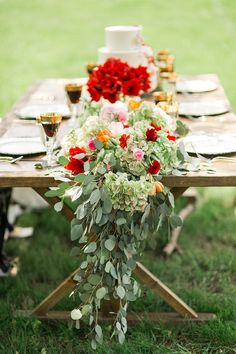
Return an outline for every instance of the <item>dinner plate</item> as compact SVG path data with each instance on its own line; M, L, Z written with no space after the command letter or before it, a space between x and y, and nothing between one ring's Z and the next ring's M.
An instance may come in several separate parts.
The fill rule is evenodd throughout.
M231 153L236 152L236 136L230 135L222 135L214 134L216 135L210 134L202 135L190 135L182 139L183 144L184 142L185 150L189 153L195 153L205 155L218 155Z
M198 93L213 91L213 90L217 89L218 85L213 81L209 80L177 80L176 84L176 88L177 92L181 92Z
M66 118L70 117L70 111L67 105L65 104L56 104L50 103L52 104L43 104L39 105L35 104L25 106L15 111L15 114L21 119L34 119L41 114L49 112L55 112L62 115L62 117Z
M221 100L217 100L215 101L201 101L183 102L179 104L179 115L188 116L200 116L207 115L205 116L212 115L217 115L225 113L229 111L230 109L229 103L226 101Z
M0 139L0 154L15 156L22 155L31 155L36 154L43 153L46 151L44 146L40 138L33 137L35 138L4 138Z

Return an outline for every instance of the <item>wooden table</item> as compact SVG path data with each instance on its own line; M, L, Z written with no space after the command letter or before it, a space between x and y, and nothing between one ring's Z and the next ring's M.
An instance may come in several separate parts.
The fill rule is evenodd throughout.
M53 205L58 202L58 198L49 198L45 197L45 193L51 186L57 186L58 182L51 177L45 176L44 171L36 170L34 166L37 157L27 157L15 164L10 164L6 162L0 162L0 188L21 187L31 187L51 205ZM215 318L215 314L207 314L197 313L146 268L141 263L137 262L134 272L137 277L146 285L150 288L174 309L176 313L150 313L141 315L143 317L158 321L182 321L187 318L196 321L200 321L209 320ZM217 160L210 166L217 172L214 174L209 174L203 170L198 172L190 173L184 176L169 176L163 177L163 183L171 188L175 198L181 196L189 187L232 186L236 186L236 164L226 160ZM0 136L7 133L11 137L16 125L24 126L25 131L32 128L35 123L19 120L14 113L15 109L22 107L30 103L34 102L34 98L45 92L51 92L55 97L55 101L60 103L66 100L63 88L65 81L64 79L56 80L51 79L33 84L25 95L21 98L8 114L0 125ZM76 286L73 278L79 269L77 269L44 299L41 303L28 313L37 316L42 319L44 318L61 319L70 318L70 313L62 311L52 311L53 306L71 290ZM205 121L197 120L191 120L182 118L190 127L192 131L219 132L223 134L230 132L236 131L236 116L231 112L226 114L209 118ZM219 83L219 88L215 91L204 94L178 95L178 101L221 99L227 100L223 89ZM61 212L68 220L72 220L74 217L73 211L65 205ZM196 78L210 79L218 82L217 75L204 75ZM140 314L129 314L128 319L131 321L135 321L140 318ZM62 131L68 130L68 121L64 120L62 126ZM102 313L101 318L108 320L107 313ZM108 310L115 304L109 303Z

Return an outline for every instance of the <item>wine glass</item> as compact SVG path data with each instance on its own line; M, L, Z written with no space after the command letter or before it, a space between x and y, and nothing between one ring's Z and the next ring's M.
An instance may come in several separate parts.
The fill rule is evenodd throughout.
M42 126L44 133L44 135L45 139L43 139L45 144L46 150L46 166L48 167L52 167L56 160L53 151L55 144L56 140L56 136L61 122L62 120L62 116L54 112L48 112L50 113L45 113L40 115L37 119L37 122Z
M76 83L69 83L65 85L65 90L67 94L70 104L71 112L72 114L70 122L70 125L74 125L76 123L76 119L78 116L78 111L80 99L82 91L83 85Z

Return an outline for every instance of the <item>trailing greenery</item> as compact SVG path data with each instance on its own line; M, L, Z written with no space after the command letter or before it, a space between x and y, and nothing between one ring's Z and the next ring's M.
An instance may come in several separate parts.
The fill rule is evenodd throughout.
M106 101L98 104L99 108L97 115L89 116L90 111L88 102L88 110L82 113L83 118L87 117L81 127L69 133L63 141L59 161L65 169L52 172L63 182L45 194L49 197L58 196L62 199L55 206L55 211L60 211L69 197L74 204L75 218L71 224L71 240L77 242L70 254L79 257L80 268L74 278L78 283L72 293L76 301L75 308L71 313L72 319L76 321L76 328L81 328L80 320L90 325L92 338L91 344L93 349L103 342L103 331L99 321L99 312L102 311L104 301L109 301L116 305L111 309L114 321L111 337L116 336L122 345L127 331L127 307L129 302L134 301L140 296L140 289L132 274L141 251L144 249L146 240L158 239L159 229L165 221L169 230L181 225L181 220L174 212L174 198L171 192L160 183L161 175L178 169L185 160L191 160L186 153L182 153L171 130L171 118L157 109L154 104L137 102L133 99L127 103L116 101L115 105Z

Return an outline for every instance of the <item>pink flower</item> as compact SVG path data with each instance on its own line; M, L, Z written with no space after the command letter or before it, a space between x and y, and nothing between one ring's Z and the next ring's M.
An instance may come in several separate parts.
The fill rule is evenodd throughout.
M135 148L133 151L133 157L137 160L142 160L143 158L145 153L144 152L144 151L138 148Z
M122 123L126 121L128 116L128 113L123 111L122 113L122 111L117 114L117 117L120 123L121 121Z
M102 109L101 114L102 118L106 119L107 117L108 119L109 115L114 113L115 109L113 104L109 103L106 104L105 103Z
M113 135L121 135L123 131L124 128L122 123L120 122L113 122L109 124L108 128L109 130L112 134Z
M95 151L96 149L95 143L95 139L93 137L88 143L88 145L89 149Z
M106 165L107 171L109 171L111 170L111 165L109 163Z

